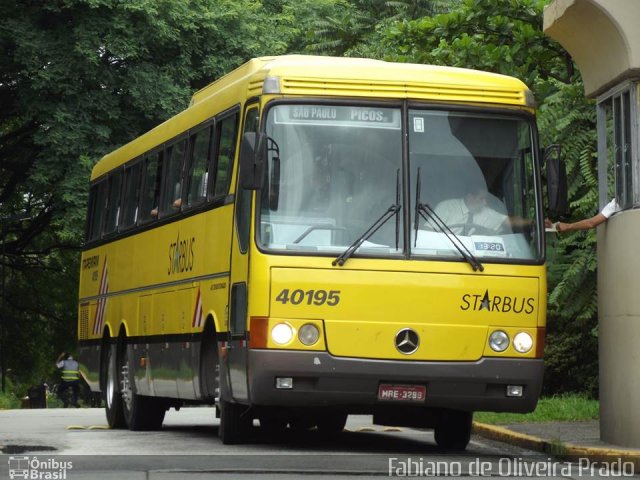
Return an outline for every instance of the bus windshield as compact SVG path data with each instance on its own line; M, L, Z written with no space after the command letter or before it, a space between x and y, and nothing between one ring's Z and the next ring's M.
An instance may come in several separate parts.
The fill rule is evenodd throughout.
M266 125L268 139L268 163L260 204L258 241L263 249L338 255L351 246L375 225L354 253L361 256L372 257L461 258L460 249L452 242L457 241L482 261L535 260L541 255L537 209L531 122L519 116L410 108L407 125L403 129L402 108L325 105L280 105L269 109ZM403 162L403 131L407 132L408 161ZM441 219L446 229L433 218ZM408 163L409 175L404 174Z

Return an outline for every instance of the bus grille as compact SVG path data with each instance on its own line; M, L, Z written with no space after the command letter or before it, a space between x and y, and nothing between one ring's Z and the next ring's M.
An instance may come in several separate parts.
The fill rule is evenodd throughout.
M89 323L89 309L88 305L80 307L79 323L79 327L78 335L80 340L88 339Z

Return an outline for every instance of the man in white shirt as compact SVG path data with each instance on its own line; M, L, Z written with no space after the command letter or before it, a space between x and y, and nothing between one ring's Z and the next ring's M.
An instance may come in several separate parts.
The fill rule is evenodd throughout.
M545 219L545 227L550 228L555 227L556 232L567 232L592 229L595 228L606 221L615 213L619 212L621 209L616 200L613 199L597 214L590 218L571 223L558 222L552 223L549 219Z
M511 233L511 228L508 216L497 211L487 206L488 191L481 189L473 193L467 193L464 198L455 198L446 200L439 203L435 208L435 212L451 229L455 234L462 235L485 235L495 233Z

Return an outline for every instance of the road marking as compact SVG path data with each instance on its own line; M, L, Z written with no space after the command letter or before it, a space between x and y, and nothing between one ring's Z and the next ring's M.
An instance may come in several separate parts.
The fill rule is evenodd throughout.
M67 430L105 430L109 429L109 427L104 425L82 426L84 425L71 425L66 427Z

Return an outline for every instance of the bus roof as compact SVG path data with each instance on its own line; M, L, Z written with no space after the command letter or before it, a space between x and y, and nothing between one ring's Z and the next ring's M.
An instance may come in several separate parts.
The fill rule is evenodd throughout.
M371 59L293 55L273 57L264 57L253 59L194 94L188 108L146 133L102 158L95 166L92 172L92 180L158 146L224 110L239 104L245 99L267 94L319 97L352 97L412 99L452 103L508 105L532 109L534 105L533 98L526 85L516 78L498 74L460 68L402 63L394 63Z

